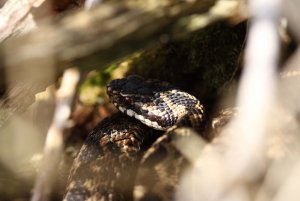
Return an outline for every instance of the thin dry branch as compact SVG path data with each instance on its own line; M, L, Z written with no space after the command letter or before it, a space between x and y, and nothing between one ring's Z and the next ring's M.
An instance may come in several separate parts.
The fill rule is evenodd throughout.
M76 89L77 84L79 80L79 73L77 69L69 69L64 72L61 86L56 95L56 107L54 116L53 121L48 131L44 149L44 155L41 168L40 169L36 181L33 193L31 200L34 201L48 200L51 189L52 182L56 172L57 166L59 162L62 152L64 144L63 137L64 133L68 127L68 122L71 112L71 108L73 99Z
M269 133L269 122L272 117L271 111L274 107L277 88L277 70L279 50L280 43L277 26L280 10L280 0L251 0L249 3L249 10L253 17L249 32L246 50L246 59L238 92L237 103L240 109L239 115L233 118L227 127L221 133L220 138L216 139L215 143L206 147L196 162L196 166L186 173L182 180L181 187L177 195L177 200L208 200L212 201L229 200L256 200L256 196L251 189L251 185L255 185L255 182L262 180L262 175L264 175L267 162L266 158L267 136ZM197 185L196 189L190 188Z

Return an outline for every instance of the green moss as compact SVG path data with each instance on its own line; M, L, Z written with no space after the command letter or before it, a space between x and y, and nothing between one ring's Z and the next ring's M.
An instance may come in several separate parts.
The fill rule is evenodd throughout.
M93 71L88 74L86 79L84 80L79 89L79 98L81 102L87 105L93 105L100 101L99 98L104 96L105 92L106 94L105 87L107 82L110 78L110 76L109 72L103 71L101 72L97 71Z
M127 57L127 58L120 61L117 61L111 64L104 69L106 70L101 71L95 70L88 73L85 79L82 83L79 89L79 98L81 102L87 105L94 105L100 102L105 102L109 100L107 100L106 91L106 86L109 81L117 78L124 77L124 75L128 70L129 67L130 69L130 64L132 60L138 58L140 55L140 53L136 53L134 54Z

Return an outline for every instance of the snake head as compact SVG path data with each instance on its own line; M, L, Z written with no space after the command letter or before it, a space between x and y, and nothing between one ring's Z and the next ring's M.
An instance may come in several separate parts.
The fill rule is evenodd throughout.
M189 107L194 106L200 102L194 97L185 92L178 90L168 83L153 79L145 79L142 77L136 75L132 75L126 78L113 80L107 86L107 92L112 102L121 112L137 119L148 126L158 130L166 130L173 126L186 117L189 111Z

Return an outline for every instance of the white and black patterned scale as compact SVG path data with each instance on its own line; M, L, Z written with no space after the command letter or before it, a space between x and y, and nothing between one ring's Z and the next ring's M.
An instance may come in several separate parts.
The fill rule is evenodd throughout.
M159 130L166 130L180 124L191 124L192 128L198 129L202 122L204 113L203 108L198 99L191 95L174 87L168 83L150 79L145 79L139 76L133 75L126 78L114 80L107 85L107 92L114 105L122 112L141 121L143 123L152 128Z
M107 88L107 92L112 102L120 111L128 116L117 114L102 121L92 132L81 149L73 164L64 200L101 200L105 201L142 200L148 200L139 194L138 198L133 197L133 187L139 161L145 151L154 140L162 133L154 130L170 130L176 126L182 124L187 124L191 125L196 129L200 128L203 117L203 108L199 101L193 96L174 87L167 83L156 80L148 80L138 76L133 75L126 78L115 80L108 84ZM182 166L184 159L180 158L179 153L166 145L171 139L169 132L156 141L152 146L148 155L154 159L156 167L161 162L168 161L169 155L176 164L175 158L178 158L177 162ZM165 185L171 195L174 183ZM155 200L167 200L164 198L160 198L158 194ZM166 164L168 170L173 164ZM160 181L156 179L152 185ZM170 200L172 196L164 196ZM142 159L148 163L148 158ZM145 169L142 174L145 178ZM168 151L174 152L172 155ZM144 169L149 167L144 165ZM159 160L155 158L157 155ZM175 171L177 175L179 171Z
M74 201L87 200L102 200L107 201L128 200L132 200L132 194L133 182L135 178L136 170L140 159L143 153L159 135L159 132L149 128L133 118L129 118L125 115L121 113L117 113L108 118L104 119L101 123L96 126L93 131L89 134L73 163L64 200Z

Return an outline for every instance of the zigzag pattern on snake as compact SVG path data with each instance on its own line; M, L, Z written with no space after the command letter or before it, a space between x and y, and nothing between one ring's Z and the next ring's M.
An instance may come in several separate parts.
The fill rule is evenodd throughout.
M193 96L184 91L180 90L168 83L151 79L145 79L139 76L133 75L126 78L111 81L107 86L107 92L111 101L120 111L126 115L117 114L102 121L89 135L74 162L72 167L64 200L101 200L105 201L138 200L172 200L175 186L180 172L186 161L180 155L177 151L168 144L172 137L168 132L158 139L157 138L163 133L158 131L169 131L176 127L183 125L188 125L197 130L201 128L204 112L203 107L199 101ZM141 165L139 164L141 158L149 147L151 148L143 159ZM177 167L172 168L172 164L168 163L170 157ZM136 174L138 174L138 179L136 187L134 187L135 183ZM165 174L158 173L162 170L167 171ZM139 175L138 171L139 165L142 166ZM144 184L149 186L145 188L141 188ZM160 182L164 183L160 185L155 185ZM147 170L152 168L149 174ZM151 144L157 139L157 141L152 145Z

